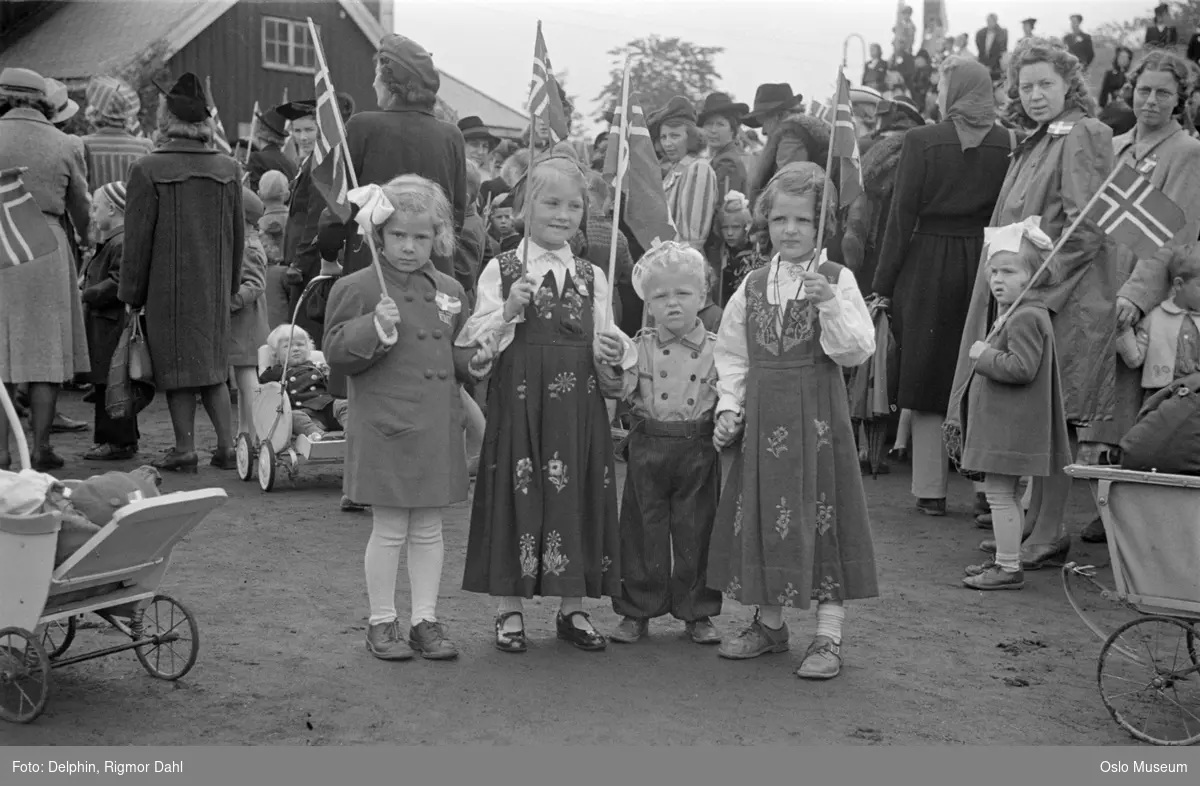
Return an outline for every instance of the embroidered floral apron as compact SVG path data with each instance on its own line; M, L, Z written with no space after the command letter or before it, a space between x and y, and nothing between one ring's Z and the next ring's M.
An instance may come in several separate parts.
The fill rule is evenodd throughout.
M548 272L517 327L514 341L500 356L489 390L486 428L472 511L463 589L498 596L602 597L620 594L618 564L620 551L613 451L607 409L599 390L593 364L593 271L591 263L576 259L575 269L566 276L560 293L553 272ZM521 275L521 262L515 251L499 257L504 298Z
M746 334L749 357L744 434L720 500L709 560L708 585L745 605L810 607L811 602L875 597L878 593L872 539L842 370L823 352L817 306L809 300L788 300L781 326L778 308L766 300L769 266L750 273L746 283ZM841 268L827 262L819 270L835 285Z

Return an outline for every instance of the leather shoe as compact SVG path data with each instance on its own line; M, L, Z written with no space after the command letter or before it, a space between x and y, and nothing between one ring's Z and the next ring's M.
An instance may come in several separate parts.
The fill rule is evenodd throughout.
M57 412L50 428L52 433L63 433L85 431L90 427L86 422L75 421Z
M1070 537L1065 535L1048 544L1032 545L1022 545L1020 556L1023 570L1038 570L1053 562L1065 560L1070 548Z
M165 471L184 472L194 474L198 473L198 456L194 451L182 453L170 448L162 457L151 462L154 468Z
M691 622L687 622L685 626L688 634L694 643L702 645L716 645L721 643L721 636L709 618L702 618Z
M46 447L31 456L31 463L34 470L41 472L45 472L53 470L61 469L65 463L63 459L55 453L51 447Z
M923 498L917 500L917 510L922 513L929 516L941 517L946 515L946 498Z
M1101 517L1097 517L1092 521L1081 531L1080 536L1081 540L1088 543L1107 543L1107 538L1106 531Z
M495 622L496 637L495 644L496 648L504 652L517 653L525 653L528 648L523 619L523 614L519 612L507 612L497 616ZM506 621L513 616L519 617L521 621L521 627L519 631L511 632L504 629Z
M586 612L576 611L564 616L560 610L556 618L557 637L582 650L589 651L600 651L606 648L607 640L591 626L590 619ZM577 616L582 616L588 623L590 629L582 629L576 626L571 620Z
M444 624L423 619L419 624L410 628L408 636L408 644L416 652L420 653L423 658L433 660L451 660L458 657L458 648L447 638Z
M611 641L619 643L631 644L636 642L648 635L648 620L625 616L609 636Z
M210 463L212 467L224 470L233 470L237 468L236 451L231 447L226 449L218 449L214 451Z

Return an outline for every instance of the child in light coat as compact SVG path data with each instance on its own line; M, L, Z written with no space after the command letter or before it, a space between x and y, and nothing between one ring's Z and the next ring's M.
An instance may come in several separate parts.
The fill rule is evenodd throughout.
M266 287L266 253L258 237L258 223L263 213L263 203L250 188L243 188L243 208L245 224L245 239L240 285L230 302L231 313L229 362L233 369L233 378L238 393L237 397L239 432L253 434L253 398L257 385L258 350L266 340L269 330L265 295Z
M1117 341L1118 354L1130 369L1142 369L1142 385L1145 399L1180 378L1200 370L1200 243L1194 243L1174 250L1168 268L1173 285L1172 294L1139 322L1136 328L1124 331Z

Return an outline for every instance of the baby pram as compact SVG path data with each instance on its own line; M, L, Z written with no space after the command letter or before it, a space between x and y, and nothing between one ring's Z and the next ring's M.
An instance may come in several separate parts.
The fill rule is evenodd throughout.
M343 462L345 455L345 438L342 432L327 431L319 441L303 435L293 436L293 419L291 403L282 383L268 382L260 386L254 394L253 421L254 434L243 432L238 435L236 445L237 473L242 480L249 482L257 471L260 487L265 493L274 489L280 466L287 470L290 480L296 481L301 464L333 464ZM316 285L334 277L320 274L302 292L293 315L292 328L296 328L296 318L307 297ZM258 350L258 370L260 375L276 362L271 347L264 345ZM287 381L288 361L285 357L282 379ZM314 351L314 360L324 364L323 354Z

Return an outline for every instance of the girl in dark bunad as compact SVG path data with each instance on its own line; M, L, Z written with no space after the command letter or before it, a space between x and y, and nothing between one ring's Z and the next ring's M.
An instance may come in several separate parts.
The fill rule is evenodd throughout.
M732 660L788 651L788 630L782 616L783 607L807 608L817 600L817 633L796 675L806 679L831 679L840 672L843 601L878 595L872 538L842 368L861 365L875 350L873 324L852 273L816 251L817 227L824 195L824 172L817 164L806 162L785 166L767 185L756 206L756 218L767 225L777 255L767 267L751 272L727 306L715 350L719 399L714 440L719 450L731 445L744 424L744 434L721 497L709 560L708 584L739 603L759 606L752 625L722 643L719 654Z
M608 410L597 384L596 364L632 368L638 360L632 341L616 328L607 298L608 283L603 271L572 254L568 241L579 229L587 196L584 172L572 159L553 157L536 164L530 178L530 239L487 264L479 280L477 308L456 343L461 347L482 346L499 352L489 390L487 425L473 503L463 589L500 598L495 627L497 649L523 653L527 648L522 599L537 595L562 597L556 624L558 637L583 650L604 650L607 640L595 630L583 608L582 597L620 596L619 545L615 471ZM528 268L524 267L524 243L529 243Z
M339 278L329 293L324 350L329 365L347 376L348 391L345 490L347 497L372 508L373 526L364 561L370 615L366 646L375 657L386 660L409 660L417 653L429 660L453 660L458 653L436 611L444 554L442 527L443 508L466 499L468 483L463 437L464 414L457 384L482 377L491 365L488 354L457 349L453 342L466 321L465 294L459 282L434 268L432 255L450 256L454 248L453 213L442 187L418 175L403 175L382 186L371 184L350 192L349 199L360 207L355 218L364 231L374 232L385 288L381 289L378 272L369 267ZM412 608L406 638L395 607L395 591L401 551L406 549Z

